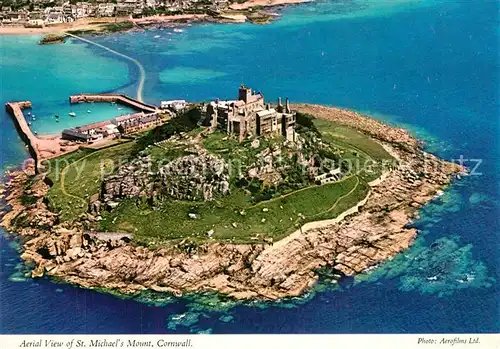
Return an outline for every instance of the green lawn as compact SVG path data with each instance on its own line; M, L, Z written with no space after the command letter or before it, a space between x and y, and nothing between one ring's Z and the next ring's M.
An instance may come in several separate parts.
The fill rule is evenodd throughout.
M128 200L124 202L114 211L103 216L101 223L101 230L108 231L132 232L137 240L146 243L163 243L167 240L178 240L189 237L195 240L206 240L208 230L214 230L213 238L219 241L230 241L244 243L259 241L271 237L276 241L296 230L300 225L313 220L333 218L365 197L368 191L367 185L354 176L342 181L321 186L313 186L279 198L253 205L248 195L239 189L227 197L221 198L213 202L202 202L198 203L174 200L164 201L159 209L153 210L146 204ZM188 219L189 212L198 214L199 219ZM257 240L251 238L259 236Z
M161 167L165 165L169 162L179 157L184 156L190 154L184 146L178 146L168 143L158 146L153 146L149 149L149 153L151 158L152 166L152 171L157 171L159 167Z
M314 119L314 123L318 129L322 134L323 138L333 146L342 150L342 158L348 160L353 165L353 172L357 173L364 181L368 182L380 177L381 174L395 164L396 160L377 142L368 136L348 126L338 125L328 121L319 119Z
M319 119L314 119L314 123L318 129L324 136L333 138L337 142L342 143L359 150L365 153L375 160L393 160L394 158L377 142L366 135L348 126L338 125L328 121Z
M81 214L86 212L88 199L93 194L98 193L103 175L108 175L112 173L120 163L127 160L134 143L130 142L96 151L90 149L78 150L65 156L50 160L49 177L54 184L50 189L47 195L51 208L56 212L60 212L62 221L69 221L75 219Z
M133 233L136 241L146 244L163 244L184 239L188 237L196 241L208 241L207 231L214 230L212 238L217 241L227 241L241 243L261 242L267 237L276 241L288 235L307 222L334 218L366 197L369 190L367 182L381 175L380 169L357 168L340 181L319 186L313 185L256 204L249 191L232 186L231 196L220 197L211 202L195 202L166 199L157 202L155 207L136 199L122 200L117 208L111 212L103 212L99 229L103 231ZM61 221L70 221L87 211L88 198L98 192L104 177L113 173L119 165L127 161L134 152L136 140L99 150L83 149L50 161L50 172L48 176L54 183L47 196L52 208L61 214ZM329 143L330 151L339 155L344 160L363 162L372 160L378 163L392 158L379 143L351 128L315 119L314 123L323 136L323 140ZM257 148L250 147L251 140L247 140L242 144L235 138L221 132L216 132L203 139L203 146L210 152L231 161L239 161L244 169L255 161L259 152L268 147L280 144L280 139L261 140ZM186 146L164 141L158 146L149 146L147 150L154 164L165 164L172 159L188 154ZM189 213L197 214L197 219L188 218ZM192 129L191 135L198 133L201 129Z
M247 165L254 163L257 159L257 156L263 149L275 144L281 143L281 138L271 139L259 139L259 146L255 148L251 147L252 140L244 140L241 144L235 136L229 136L225 133L220 131L216 131L203 140L203 147L214 155L222 157L229 163L233 163L238 162L242 164L244 170Z

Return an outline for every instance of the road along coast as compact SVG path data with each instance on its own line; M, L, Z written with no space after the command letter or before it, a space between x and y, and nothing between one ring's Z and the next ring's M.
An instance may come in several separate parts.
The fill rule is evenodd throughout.
M323 267L332 268L339 277L355 275L389 259L410 246L419 232L407 224L417 215L420 207L431 200L457 176L464 173L464 169L457 165L440 159L423 151L419 142L403 129L390 126L352 111L315 105L292 105L293 109L342 125L353 127L380 142L399 160L399 164L371 183L369 194L356 205L333 220L308 223L282 240L274 243L236 244L215 242L202 244L193 254L172 246L148 248L134 244L127 235L90 234L77 225L59 224L57 215L50 211L43 199L49 188L42 176L33 177L27 172L11 173L6 187L7 201L12 209L2 218L2 225L21 238L23 245L22 259L34 266L30 276L37 277L45 275L52 276L83 287L109 289L130 295L147 289L179 295L185 292L215 291L239 299L276 299L304 294L318 279L317 269ZM23 221L22 229L17 223Z

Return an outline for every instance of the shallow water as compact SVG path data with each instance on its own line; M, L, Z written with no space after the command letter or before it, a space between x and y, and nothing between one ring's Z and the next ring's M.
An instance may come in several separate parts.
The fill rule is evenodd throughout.
M354 283L350 280L336 289L322 288L305 299L255 306L227 304L208 296L189 297L176 301L165 297L146 303L59 284L44 279L19 281L16 266L19 256L5 237L1 237L0 302L0 333L158 333L210 331L214 333L339 333L498 332L500 328L498 281L499 277L499 201L498 92L499 80L497 4L492 1L459 2L453 1L394 1L355 0L315 3L281 10L283 19L270 25L196 25L171 35L164 31L151 31L94 38L98 42L138 59L146 68L145 101L152 102L174 98L197 100L234 98L238 84L243 83L262 91L268 100L287 96L294 102L311 102L342 106L369 113L383 120L407 127L427 141L429 150L446 159L481 159L476 175L458 181L444 195L422 210L420 220L414 223L422 232L420 241L401 257ZM116 91L134 95L137 70L127 62L93 46L72 40L63 45L36 46L37 37L0 37L0 76L2 101L32 99L38 117L35 125L41 133L60 129L51 116L55 113L68 114L67 96L74 93ZM429 260L456 260L446 271L449 281L439 288L418 273L419 263L403 264L404 258L427 253L433 241L451 242L441 255L431 252ZM7 115L0 111L1 167L14 166L24 158L24 150ZM101 112L78 112L78 120L95 121L116 111L105 107ZM478 278L464 285L454 274L474 273ZM472 168L478 162L470 160L465 164Z

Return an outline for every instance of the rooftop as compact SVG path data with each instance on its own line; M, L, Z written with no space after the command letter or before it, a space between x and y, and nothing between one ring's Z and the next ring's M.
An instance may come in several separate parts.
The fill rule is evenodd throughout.
M128 114L120 116L115 118L115 120L119 122L142 117L145 115L143 112L139 112L141 113Z
M270 108L270 109L261 110L257 112L257 115L262 118L264 117L268 117L276 114L277 113L275 109L274 108Z
M82 131L86 131L94 129L102 128L112 123L111 122L110 120L109 120L108 120L100 122L86 125L80 127L76 127L75 129L81 132Z

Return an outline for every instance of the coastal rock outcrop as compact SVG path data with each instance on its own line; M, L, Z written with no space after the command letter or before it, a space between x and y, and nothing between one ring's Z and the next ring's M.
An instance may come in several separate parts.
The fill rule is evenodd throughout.
M137 197L150 195L153 188L154 174L151 169L152 165L150 156L139 156L139 157L130 162L119 167L116 173L110 176L103 181L101 192L101 197L108 206L114 206L108 204L118 199ZM94 198L91 207L100 206Z
M224 160L208 154L190 155L178 158L172 161L159 169L162 182L162 192L167 195L175 199L188 200L198 200L211 201L215 194L220 194L225 195L229 194L229 176L228 167Z
M310 223L280 241L263 244L238 244L206 243L191 247L189 240L165 247L148 248L130 243L132 236L125 234L99 233L64 228L57 224L57 216L47 222L53 225L48 229L27 224L19 225L13 224L19 215L51 217L43 201L43 185L34 205L22 206L19 199L26 193L22 186L30 176L20 175L6 186L10 192L9 201L12 207L24 207L10 217L7 226L25 239L22 258L34 265L32 276L50 275L86 287L97 287L117 290L124 293L134 293L147 289L179 295L183 292L202 291L217 291L238 299L262 298L271 299L300 295L318 280L316 269L323 267L331 268L339 275L355 275L388 259L410 246L418 232L407 224L416 215L419 207L429 201L458 174L465 170L457 165L443 161L419 149L417 141L407 134L366 118L356 124L359 129L368 128L398 158L399 166L384 174L382 178L373 182L368 196L357 205L335 219ZM204 168L199 157L183 157L177 162L163 167L161 182L176 197L208 199L215 192L224 193L227 174L225 164L217 159L206 158L203 164L209 163L210 171ZM113 198L146 193L151 182L138 178L149 171L138 164L109 177L103 193ZM351 115L343 114L335 119L340 122L352 123ZM212 193L205 192L202 183L212 183ZM330 114L345 112L331 109Z
M100 197L92 196L89 201L89 212L98 216L103 204L109 209L117 207L119 199L130 198L153 198L161 196L166 196L177 199L188 200L198 200L211 201L216 194L225 195L229 193L229 176L228 167L224 160L208 154L184 156L171 161L165 165L160 167L158 171L153 171L150 156L141 156L127 164L120 166L115 174L105 179L102 185Z

